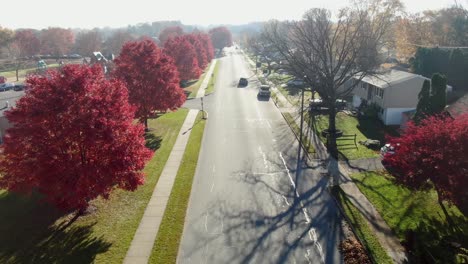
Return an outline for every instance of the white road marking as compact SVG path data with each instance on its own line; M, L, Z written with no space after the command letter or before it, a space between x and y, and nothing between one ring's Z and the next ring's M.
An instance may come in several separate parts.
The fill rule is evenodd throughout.
M313 228L311 228L308 233L311 240L314 244L318 250L322 263L324 263L325 262L322 247L318 241L317 235L316 234L316 230ZM295 190L296 186L293 179L290 174L290 172L287 166L283 156L281 152L279 152L279 154L285 168L286 168L287 174L292 185ZM311 223L311 218L310 218L304 205L302 201L300 201L300 206L301 204L302 211L306 219L307 223ZM296 197L300 198L299 197L299 194L296 189L295 193ZM307 254L306 254L306 258L310 261Z
M212 170L212 174L213 172L212 177L212 182L210 190L210 193L213 192L214 187L215 183L215 174L216 168L215 170L215 165L213 165Z
M261 146L259 146L259 151L261 154L263 158L264 166L267 170L268 168L268 163L266 157L266 155L262 150Z

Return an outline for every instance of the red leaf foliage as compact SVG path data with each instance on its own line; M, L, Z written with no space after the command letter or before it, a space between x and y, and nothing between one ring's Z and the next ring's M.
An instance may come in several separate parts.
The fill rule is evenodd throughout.
M146 39L141 41L127 42L123 47L119 56L114 61L116 66L114 74L125 82L129 91L130 102L137 107L136 117L145 122L151 115L155 111L165 111L169 109L176 109L182 105L185 101L186 97L178 82L180 82L176 67L172 59L161 51L151 39Z
M186 80L197 79L201 75L202 71L198 64L196 51L194 47L185 36L180 36L171 38L166 41L164 47L164 52L174 59L174 61L179 72L180 77L182 80Z
M443 200L447 200L457 205L460 210L466 214L468 211L468 193L466 189L466 184L468 181L468 114L464 114L454 119L443 116L433 116L423 120L419 126L412 123L408 124L404 134L398 138L391 138L390 142L394 145L399 144L395 154L391 155L387 154L383 160L391 169L397 175L396 180L412 188L423 188L427 186L427 180L431 181L439 195L439 199Z
M204 45L205 45L202 41L200 37L200 34L190 34L182 36L185 38L191 43L194 48L195 49L197 58L198 66L200 69L204 69L208 64L209 63L207 54L207 50Z
M159 35L159 37L160 45L164 45L167 40L174 37L180 36L184 34L183 29L179 26L170 26L172 27L168 27L161 31L161 32Z
M42 193L47 201L65 210L84 209L88 206L88 202L100 196L107 198L115 187L127 190L134 190L144 182L144 175L141 171L153 153L145 147L142 126L133 123L134 109L128 102L128 93L123 82L116 80L106 80L100 67L93 67L74 65L67 65L60 71L49 71L46 76L30 76L27 80L30 90L17 102L16 107L6 113L7 118L14 126L8 130L5 137L4 152L0 161L3 177L0 178L0 187L19 192L28 193L35 191Z
M223 26L222 27L218 27L214 28L209 31L214 48L217 49L221 50L225 47L233 46L232 45L232 35L229 29Z
M211 39L209 35L205 33L200 33L199 32L198 37L203 44L206 53L207 59L208 62L212 60L214 57L214 50L213 45Z

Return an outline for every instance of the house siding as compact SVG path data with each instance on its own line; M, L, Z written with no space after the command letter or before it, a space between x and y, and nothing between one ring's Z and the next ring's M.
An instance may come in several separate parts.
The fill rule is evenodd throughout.
M384 97L382 107L385 108L402 108L411 109L415 108L418 102L418 95L423 86L424 78L420 76L416 76L416 77L397 84L393 85L389 87L385 88Z
M414 108L385 108L384 111L383 115L381 116L382 120L385 125L399 125L402 123L403 117L403 112L404 112L416 109Z

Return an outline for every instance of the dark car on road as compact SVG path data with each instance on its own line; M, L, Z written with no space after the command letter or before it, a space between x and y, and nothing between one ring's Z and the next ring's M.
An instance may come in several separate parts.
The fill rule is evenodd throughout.
M26 85L24 84L15 84L15 86L13 88L14 91L21 91L26 89Z
M257 95L258 98L269 98L271 95L270 86L266 85L261 85L259 91Z
M240 78L238 85L238 87L244 87L248 85L248 80L245 78Z

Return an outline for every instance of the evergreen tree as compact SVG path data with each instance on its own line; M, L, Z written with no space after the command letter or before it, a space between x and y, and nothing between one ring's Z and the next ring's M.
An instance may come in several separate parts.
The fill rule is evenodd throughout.
M430 98L431 110L432 108L431 114L435 114L440 113L445 109L446 103L446 92L447 80L445 76L439 73L435 73L432 77L431 84L431 94Z
M415 115L414 118L415 122L418 123L427 116L432 114L431 111L431 93L430 95L431 89L431 85L429 80L425 80L423 84L422 88L419 94L418 95L418 102Z

